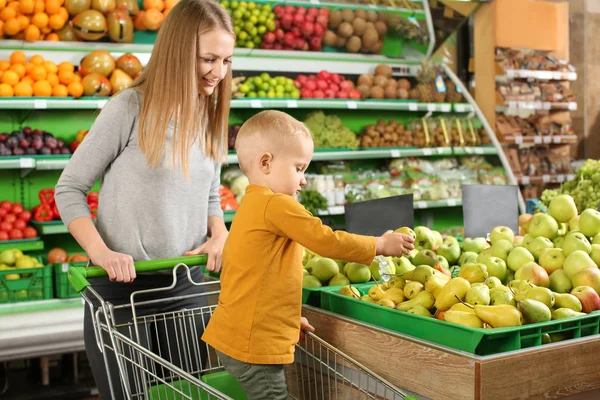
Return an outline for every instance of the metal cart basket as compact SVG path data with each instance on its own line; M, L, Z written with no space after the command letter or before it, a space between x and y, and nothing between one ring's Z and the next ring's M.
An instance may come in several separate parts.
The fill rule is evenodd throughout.
M212 348L203 342L200 338L216 306L219 290L219 280L197 283L192 280L189 265L199 265L207 263L205 255L181 258L139 262L135 263L136 271L147 272L172 268L173 282L167 287L138 291L131 295L129 304L113 305L102 298L86 279L106 276L106 272L98 267L71 267L68 278L83 298L92 315L97 342L110 374L110 364L116 362L118 369L120 385L109 384L114 398L159 400L200 399L247 399L237 381L224 370ZM290 399L404 399L406 395L391 384L337 349L311 333L307 333L304 338L296 347L295 362L285 367ZM168 309L168 303L195 296L201 297L204 304L198 307L151 314L144 313L143 309L160 303L162 309ZM177 281L185 275L190 285L203 287L199 294L170 297L168 292L177 286ZM166 345L152 347L150 343L158 341Z

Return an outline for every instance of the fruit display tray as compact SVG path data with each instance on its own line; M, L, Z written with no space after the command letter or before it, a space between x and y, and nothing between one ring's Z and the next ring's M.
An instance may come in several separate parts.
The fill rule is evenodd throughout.
M435 319L396 310L345 296L338 293L339 288L330 287L321 289L321 308L342 315L384 328L459 350L482 356L496 354L538 346L542 346L542 335L547 334L558 334L566 338L578 338L598 334L600 326L600 310L583 316L513 327L489 329L472 328ZM366 293L373 283L355 285L361 292Z
M0 270L0 304L5 303L11 303L25 301L45 300L53 298L53 284L52 280L53 270L51 266L45 266L37 268L23 268L16 271L12 270ZM16 273L20 274L22 278L14 280L6 278L8 276Z
M61 299L72 298L76 298L80 297L80 295L69 281L68 278L68 268L72 266L77 267L83 267L87 265L87 262L80 262L70 263L64 262L66 263L60 263L50 264L54 271L54 283L55 297Z

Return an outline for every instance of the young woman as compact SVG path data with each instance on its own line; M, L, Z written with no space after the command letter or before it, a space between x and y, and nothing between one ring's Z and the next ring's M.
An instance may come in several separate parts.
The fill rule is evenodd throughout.
M228 233L223 221L218 191L220 183L220 163L227 151L227 126L230 103L231 81L231 60L236 40L231 20L224 9L213 0L181 0L169 13L160 30L148 65L132 87L114 96L106 105L62 174L56 187L56 200L63 220L72 235L89 255L92 263L106 269L109 278L91 280L92 287L106 300L115 305L129 303L132 291L168 286L172 278L161 273L136 275L133 261L178 257L183 255L208 254L207 270L218 271L221 265L221 252ZM119 398L123 395L114 354L108 354L110 366L107 370L94 330L91 312L86 308L84 327L86 350L102 399ZM154 326L145 344L177 364L174 335ZM205 304L196 297L144 308L142 314L152 314L200 307ZM93 224L86 202L86 194L98 178L102 178L97 221ZM187 279L181 276L176 289L156 296L178 296L196 293L201 289L187 284ZM126 322L131 319L131 313L123 312L116 316L117 322ZM202 271L194 267L192 275L195 281L202 281ZM115 397L109 393L112 385Z

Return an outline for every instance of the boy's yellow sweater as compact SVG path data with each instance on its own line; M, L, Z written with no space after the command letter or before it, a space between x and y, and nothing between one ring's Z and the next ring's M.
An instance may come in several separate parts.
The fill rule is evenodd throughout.
M370 264L376 254L376 238L360 236L340 231L334 232L311 214L291 196L275 193L264 187L250 185L232 224L223 252L223 268L221 276L221 291L218 304L202 338L207 343L226 355L243 362L258 364L288 364L294 361L294 345L298 341L300 324L303 274L302 261L302 246L312 250L321 256Z

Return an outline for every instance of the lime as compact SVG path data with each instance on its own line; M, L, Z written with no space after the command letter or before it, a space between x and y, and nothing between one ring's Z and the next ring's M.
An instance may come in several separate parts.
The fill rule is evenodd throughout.
M299 99L300 97L300 91L297 89L296 89L290 93L291 97L295 99Z
M279 85L283 85L286 84L286 79L288 78L281 76L275 78L277 82Z
M240 8L241 7L247 8L248 5L246 1L240 1L239 4Z
M259 95L256 92L252 91L253 92L250 92L245 96L251 98L255 98Z
M292 83L286 83L285 86L285 91L288 92L292 92L295 88L294 84Z
M220 2L221 6L225 8L229 8L229 1L225 0L224 0Z
M274 21L267 21L266 26L268 30L269 31L271 32L275 30L276 26Z
M239 7L239 3L236 1L232 1L230 4L230 8L233 9L237 9Z
M240 85L239 89L238 89L240 93L244 93L246 94L250 92L250 86L246 84L241 84L243 85Z
M277 85L278 83L276 79L275 78L271 78L269 82L272 87L278 86Z
M258 22L258 17L255 16L251 16L248 20L249 23L253 24L253 29L257 28L255 26Z
M253 37L257 36L258 34L258 30L256 26L254 26L249 32L249 34Z
M271 88L270 84L268 82L264 82L261 86L260 88L265 91L269 91Z
M262 37L261 36L257 36L254 38L254 42L257 46L261 44L262 40Z
M262 7L263 10L266 11L271 11L271 5L267 4L264 4Z
M244 26L244 27L247 32L251 32L251 31L256 28L255 27L253 23L249 22L247 22Z
M238 36L238 39L242 41L246 41L248 37L248 33L245 31L241 31Z
M239 26L236 25L234 28L234 33L235 31L236 36L239 36L240 31L241 33L241 28L240 30Z
M265 98L267 97L267 93L265 91L261 90L259 91L258 92L258 97L261 98Z
M267 73L265 72L260 75L260 76L264 81L269 80L271 79L270 75Z
M269 90L267 93L267 97L270 98L274 98L276 97L276 93L272 90Z
M267 20L268 19L264 16L262 15L257 18L258 23L261 25L261 26L266 24Z
M254 10L256 7L256 3L252 2L250 2L247 4L247 8L251 10Z
M259 10L255 9L254 8L251 12L251 15L254 16L258 17L261 13Z
M245 45L246 48L251 48L249 49L255 48L255 46L254 42L250 41L247 41Z

